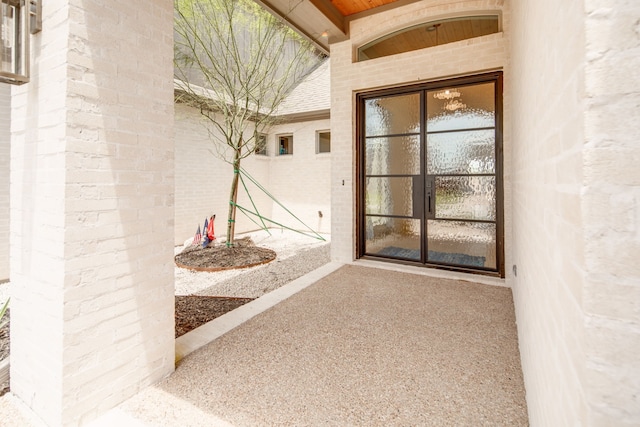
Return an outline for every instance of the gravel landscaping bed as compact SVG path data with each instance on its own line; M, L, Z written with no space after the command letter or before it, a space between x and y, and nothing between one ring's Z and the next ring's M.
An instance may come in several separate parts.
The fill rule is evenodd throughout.
M330 243L326 241L320 241L297 233L276 231L270 236L263 232L256 232L248 235L256 246L271 249L277 253L276 259L266 264L246 269L239 269L210 272L199 272L181 268L175 268L175 295L223 296L247 298L257 298L301 276L322 266L330 261ZM183 247L177 247L176 254L182 251Z
M237 269L209 272L196 271L175 267L176 318L176 336L181 335L204 323L284 285L322 266L330 261L330 243L291 232L277 230L270 235L263 231L246 234L257 246L271 249L277 253L276 259L268 263L245 269ZM9 324L0 330L0 361L8 357L10 344L9 335ZM0 302L4 302L9 293L9 283L2 283L0 287ZM0 384L0 396L8 391L8 384ZM176 247L175 254L180 253L184 247Z
M193 271L180 268L176 269L176 296L175 315L176 329L175 334L176 338L250 301L282 286L329 262L330 258L329 243L324 245L304 250L284 259L277 259L269 263L247 269L235 270L231 275L228 271L208 272ZM182 292L187 295L178 295Z

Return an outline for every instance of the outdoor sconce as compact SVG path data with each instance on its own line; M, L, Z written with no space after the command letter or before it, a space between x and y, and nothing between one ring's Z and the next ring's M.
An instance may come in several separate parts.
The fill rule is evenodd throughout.
M42 24L41 20L42 0L0 0L0 82L19 85L29 82L29 76L30 34L35 34L41 31Z

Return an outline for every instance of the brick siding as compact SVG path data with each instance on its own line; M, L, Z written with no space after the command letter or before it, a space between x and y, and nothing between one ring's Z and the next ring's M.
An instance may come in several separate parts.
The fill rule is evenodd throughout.
M329 129L329 120L325 119L278 125L269 130L267 136L267 155L252 155L242 160L242 168L263 186L282 204L313 230L326 233L330 231L330 200L329 179L331 154L315 154L315 131ZM176 146L175 165L176 169L175 244L180 245L193 236L198 226L202 226L208 216L216 214L215 230L217 238L226 238L226 224L232 171L230 165L222 160L216 149L217 142L213 142L201 121L197 110L178 103L176 107ZM245 179L252 200L262 215L288 227L299 229L306 227L280 207L267 195ZM294 134L294 155L276 156L276 138L277 134ZM236 220L236 234L261 228L238 210ZM239 190L238 204L253 211L253 206L242 186ZM319 218L318 211L323 211L323 217ZM266 222L273 227L279 226Z
M11 258L12 283L12 335L11 368L12 392L51 425L83 424L174 370L173 315L173 105L172 56L173 3L168 1L92 2L55 0L43 3L43 31L32 38L34 56L32 82L14 89L12 112Z
M9 207L10 167L9 163L10 155L10 130L11 108L11 86L0 83L0 283L9 279Z

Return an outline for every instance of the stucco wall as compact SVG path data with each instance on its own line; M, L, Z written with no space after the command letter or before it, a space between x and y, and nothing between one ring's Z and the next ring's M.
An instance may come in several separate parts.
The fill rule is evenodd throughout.
M350 22L350 40L331 45L331 123L333 148L332 159L332 259L343 262L351 262L355 256L355 195L355 94L361 91L409 84L426 81L434 81L460 75L468 75L490 70L505 69L505 82L510 78L508 71L507 42L509 26L509 11L502 0L454 1L436 1L431 0L413 3L381 13L355 20ZM468 40L361 62L352 61L356 48L390 32L421 23L480 11L501 11L503 32ZM510 194L510 158L511 142L509 138L509 93L507 88L504 93L505 112L504 145L504 176L505 194ZM510 265L511 224L510 199L505 197L505 225L506 265ZM510 274L507 268L507 279Z
M242 167L280 202L303 222L315 231L329 232L331 220L330 213L330 190L329 183L331 154L315 154L315 131L329 129L329 119L277 125L270 129L267 135L267 155L252 155L242 160ZM231 166L220 159L216 153L216 149L200 119L198 111L183 104L176 104L176 122L175 235L175 244L180 245L193 236L199 224L203 225L205 217L216 213L216 237L225 239L229 195L232 173ZM301 230L305 227L275 203L271 198L249 181L245 180L252 199L262 215L288 227ZM294 154L285 156L276 156L276 138L278 134L294 134ZM261 228L238 210L236 220L236 232L240 233ZM240 187L238 204L248 209L254 210L244 188ZM322 211L323 217L319 218L318 211ZM269 227L279 227L267 222Z
M9 279L9 190L10 184L9 180L10 138L10 129L11 111L10 107L11 91L11 86L0 83L0 283Z

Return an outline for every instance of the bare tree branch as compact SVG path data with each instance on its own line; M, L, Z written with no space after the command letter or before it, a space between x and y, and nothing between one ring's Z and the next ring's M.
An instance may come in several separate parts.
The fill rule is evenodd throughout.
M310 43L251 0L175 0L175 76L178 87L175 101L186 103L199 109L217 156L233 166L234 175L231 183L227 233L227 246L233 246L238 182L241 160L251 155L263 145L260 135L267 133L276 122L275 110L295 84L320 63L321 56Z

